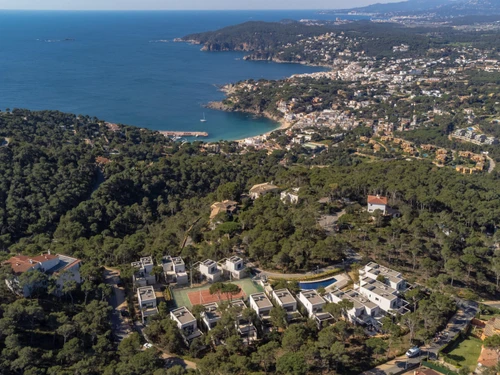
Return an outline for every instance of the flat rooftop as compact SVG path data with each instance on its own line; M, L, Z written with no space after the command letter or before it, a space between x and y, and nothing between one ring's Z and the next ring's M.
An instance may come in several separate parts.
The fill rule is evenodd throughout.
M183 259L180 257L173 257L172 260L174 263L174 264L179 265L183 265L184 263Z
M208 259L204 261L203 260L202 264L208 267L216 264L216 262L212 260Z
M258 293L250 295L250 298L255 302L259 309L272 308L273 306L271 302L265 294L266 293Z
M143 286L145 287L140 287L137 289L138 295L139 295L141 300L146 300L155 299L156 297L156 295L153 286Z
M57 257L59 259L59 263L57 265L46 271L48 274L52 274L71 267L72 266L80 262L81 261L76 258L74 258L69 256L58 254Z
M300 294L306 298L312 305L324 304L327 302L314 290L304 290L306 291L301 291Z
M367 283L361 287L368 290L377 295L386 299L391 300L398 298L395 294L397 290L381 282L372 279L367 277L362 280Z
M241 259L243 258L241 258L237 256L233 256L228 259L228 260L233 263L237 263L243 260Z
M352 302L353 302L355 308L357 309L365 307L372 309L376 308L377 306L375 303L370 301L370 300L359 293L353 290L348 290L350 291L343 292L339 291L339 292L334 293L338 298L350 300Z
M233 307L238 307L243 309L247 307L243 300L239 299L238 300L234 300L230 302L230 305Z
M288 289L281 289L273 291L273 296L277 299L284 305L296 303L296 299L293 296Z
M149 257L142 257L140 260L140 262L144 265L152 265L153 263L152 256L147 256Z
M366 264L365 270L374 274L378 275L380 274L384 276L394 282L398 282L402 280L403 280L401 273L378 264L373 262L372 262L367 265Z
M205 304L202 306L205 308L204 315L205 315L207 319L211 321L220 319L221 315L218 304L215 302L211 303Z
M171 311L171 315L173 315L177 321L178 320L182 325L196 321L194 317L191 313L187 308L183 306L177 309Z

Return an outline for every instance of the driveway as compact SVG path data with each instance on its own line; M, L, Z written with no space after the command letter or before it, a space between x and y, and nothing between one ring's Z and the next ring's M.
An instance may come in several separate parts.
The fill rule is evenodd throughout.
M488 173L490 174L494 171L496 167L496 163L495 162L490 156L486 156L489 162L489 168Z
M110 298L109 302L113 309L111 319L113 334L117 341L120 342L131 333L130 327L125 318L121 316L120 310L124 309L129 314L124 288L118 286L120 279L120 272L117 270L106 268L104 272L105 282L113 288L113 292Z
M471 301L464 301L460 300L456 302L459 309L455 315L450 320L447 326L442 332L446 334L447 333L446 337L435 343L433 343L427 347L422 348L423 351L422 356L410 359L405 356L399 357L384 364L370 370L363 372L362 375L384 375L401 373L407 369L419 365L424 356L428 355L429 359L437 359L439 350L445 346L463 330L465 329L470 322L475 316L478 310L478 304Z

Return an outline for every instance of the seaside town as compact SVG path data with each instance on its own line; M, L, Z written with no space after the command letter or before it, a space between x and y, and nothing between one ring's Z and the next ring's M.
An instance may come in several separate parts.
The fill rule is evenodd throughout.
M227 85L224 89L228 98L224 101L225 109L234 107L243 111L255 109L241 104L248 96L274 98L275 108L266 108L264 114L273 113L272 118L279 118L282 124L277 132L284 132L286 142L270 133L238 141L242 149L289 150L298 146L303 147L313 153L328 152L329 144L343 141L345 133L360 127L370 129L370 136L360 136L354 146L361 155L368 151L370 159L384 151L383 158L389 153L395 157L428 158L440 166L450 165L461 173L472 173L488 171L488 163L495 164L488 156L488 147L481 150L482 156L476 156L478 165L470 168L460 164L461 156L451 149L405 139L405 134L419 129L437 127L445 121L459 118L464 127L449 133L449 139L464 143L469 142L479 146L496 146L500 143L497 137L483 133L482 128L485 123L490 127L500 121L487 113L487 108L470 93L459 94L468 88L470 76L479 71L500 72L500 65L494 50L481 50L471 47L447 48L448 57L441 57L445 50L426 50L427 57L417 58L398 57L399 53L411 51L412 45L401 45L391 46L395 55L389 58L378 59L365 56L364 51L353 53L353 48L361 43L356 38L350 39L344 35L327 34L298 41L296 45L287 44L283 49L298 48L313 56L320 57L329 70L322 72L296 75L281 81L248 81ZM329 82L346 83L332 93ZM487 89L489 102L495 104L496 93ZM305 89L315 86L316 95ZM286 99L279 97L290 97L294 91L296 96Z

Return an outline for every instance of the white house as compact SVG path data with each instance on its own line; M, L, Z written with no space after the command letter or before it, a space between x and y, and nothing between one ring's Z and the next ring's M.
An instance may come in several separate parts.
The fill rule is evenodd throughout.
M202 321L208 330L210 330L214 328L221 317L221 315L218 309L219 308L218 303L214 302L212 303L204 304L203 306L205 310L201 313L201 317Z
M133 282L135 287L141 287L154 284L156 279L152 272L154 265L152 257L148 256L149 257L143 257L138 261L130 263L134 269Z
M269 193L277 193L280 189L275 185L268 183L264 183L255 185L250 189L249 194L250 198L254 200L265 195Z
M6 281L7 286L15 293L21 294L25 297L29 297L34 286L24 285L22 290L20 290L19 281L19 276L24 273L37 270L42 272L56 279L57 290L56 294L60 294L64 283L73 280L78 284L82 282L79 270L82 262L79 259L60 254L53 255L49 252L35 257L19 255L12 257L4 263L10 265L13 274L13 278Z
M345 292L339 291L328 293L325 297L326 300L332 303L339 303L344 300L348 300L353 303L353 308L347 311L348 319L353 323L365 326L371 326L378 329L381 325L380 321L385 315L379 306L358 292L353 290L350 290Z
M354 287L357 291L381 308L385 312L393 314L397 313L404 314L409 310L405 307L409 304L399 296L406 290L406 282L398 272L382 267L375 263L369 263L364 269L360 270L359 283Z
M185 264L182 258L178 257L164 256L161 260L159 264L163 269L165 280L170 283L177 283L177 285L183 285L188 283L188 276L185 268Z
M297 311L297 301L293 295L292 295L288 289L280 289L278 290L273 290L272 293L272 297L276 302L276 303L288 312L293 312Z
M257 339L257 330L253 323L247 319L243 318L241 313L237 315L236 328L240 336L243 340L246 345ZM238 309L240 312L248 307L245 304L242 300L235 300L230 302L231 307Z
M292 295L288 289L280 289L278 290L273 290L271 294L272 298L278 306L282 307L287 313L287 320L290 321L302 317L297 308L297 302L296 298Z
M246 270L245 268L243 259L237 256L233 256L229 258L225 260L225 261L222 265L222 267L226 274L228 274L231 278L239 280L240 279L246 277Z
M376 210L380 210L385 215L387 211L388 198L377 195L376 196L370 195L368 195L368 200L367 198L368 205L367 209L369 213L372 213L376 211Z
M299 301L303 304L306 309L308 313L309 317L314 317L314 313L322 312L323 307L327 302L318 294L316 290L304 290L299 293Z
M286 204L297 204L299 201L299 192L300 188L291 188L293 189L286 190L282 192L281 191L280 197L281 201Z
M260 319L268 319L270 316L270 312L273 307L273 305L266 295L262 292L263 293L256 293L249 296L249 303L251 308L256 311Z
M196 338L202 335L201 331L198 329L197 322L195 318L187 308L183 306L170 312L170 318L176 322L187 345Z
M142 322L144 325L146 322L148 317L154 316L154 315L158 314L156 295L153 286L143 286L137 288L138 305L141 312Z
M199 272L210 282L216 282L220 280L221 276L221 271L218 267L217 263L212 260L208 259L200 263L199 268Z
M324 324L334 318L330 313L323 312L323 308L327 301L319 295L316 290L304 290L299 293L299 301L303 304L307 311L310 318L314 319L320 328Z
M363 269L359 270L360 277L367 277L376 280L383 276L387 284L398 291L403 291L407 289L407 284L403 277L401 273L380 265L373 262L369 262Z

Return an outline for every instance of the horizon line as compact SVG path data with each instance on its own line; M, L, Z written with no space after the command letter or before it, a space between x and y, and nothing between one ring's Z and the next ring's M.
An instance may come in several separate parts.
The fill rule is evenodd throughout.
M137 12L160 11L167 11L165 12L174 11L184 11L188 12L193 11L205 11L209 12L232 11L321 11L344 10L350 10L356 8L319 8L315 9L311 8L292 8L260 9L214 9L6 9L0 8L0 11L17 11L22 12L27 11L27 12L31 11L50 12L54 11L67 12Z

